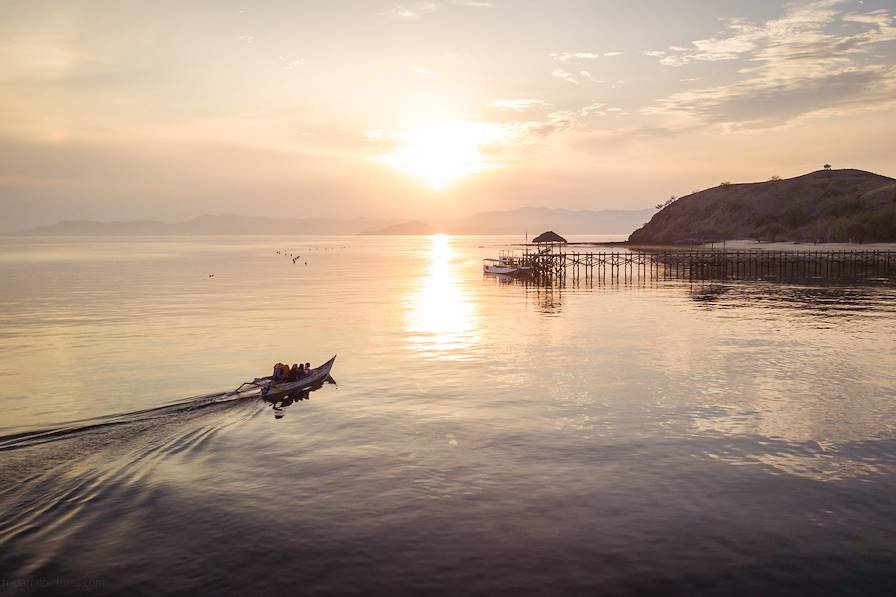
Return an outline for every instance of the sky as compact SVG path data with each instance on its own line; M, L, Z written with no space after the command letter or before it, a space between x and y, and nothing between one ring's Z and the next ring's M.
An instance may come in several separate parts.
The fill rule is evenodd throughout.
M613 0L252 1L1 0L0 19L0 232L68 219L177 221L208 213L301 217L454 217L484 210L539 206L579 209L638 209L724 181L743 182L803 174L829 164L896 176L896 1L820 0L792 3L720 0Z

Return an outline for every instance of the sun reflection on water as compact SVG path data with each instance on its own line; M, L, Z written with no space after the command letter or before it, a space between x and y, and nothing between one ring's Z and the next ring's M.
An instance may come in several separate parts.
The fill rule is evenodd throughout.
M422 278L419 287L409 297L408 327L409 341L413 349L427 355L441 358L460 359L468 358L469 353L463 350L472 347L478 340L478 318L474 304L470 299L469 292L463 285L454 262L455 254L446 235L438 234L432 237L432 245L429 253L430 261L426 277Z

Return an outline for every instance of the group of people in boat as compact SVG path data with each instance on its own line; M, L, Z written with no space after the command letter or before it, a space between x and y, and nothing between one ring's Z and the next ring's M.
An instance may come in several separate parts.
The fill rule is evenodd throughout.
M300 364L294 364L290 367L289 365L282 363L275 364L272 378L274 382L291 382L298 381L312 374L310 363Z

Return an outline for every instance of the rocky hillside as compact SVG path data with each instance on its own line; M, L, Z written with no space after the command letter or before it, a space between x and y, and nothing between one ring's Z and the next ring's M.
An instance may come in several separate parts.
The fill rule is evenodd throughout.
M629 242L637 244L677 244L734 239L753 239L762 241L843 242L896 242L896 180L861 170L845 169L841 170L821 170L797 177L757 183L733 184L727 183L682 197L663 208L645 225L630 235Z

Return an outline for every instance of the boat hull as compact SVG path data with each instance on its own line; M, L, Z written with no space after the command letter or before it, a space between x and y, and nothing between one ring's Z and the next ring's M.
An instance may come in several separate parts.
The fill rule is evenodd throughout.
M531 274L533 268L529 267L519 267L497 266L484 265L483 268L484 273L489 274L513 276L522 276Z
M309 390L326 381L330 375L331 370L336 358L335 354L331 359L322 365L312 370L312 374L294 382L271 383L263 388L261 392L263 398L268 399L274 398L296 392L300 392Z
M492 274L511 275L515 274L519 268L514 267L498 266L489 266L487 265L483 267L483 271L488 274Z

